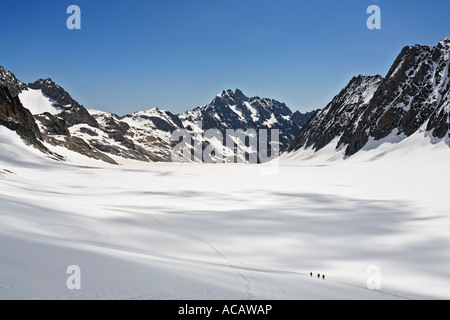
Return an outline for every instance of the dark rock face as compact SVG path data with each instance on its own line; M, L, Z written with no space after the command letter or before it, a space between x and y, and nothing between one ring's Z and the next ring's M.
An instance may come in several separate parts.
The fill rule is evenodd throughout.
M85 155L94 159L103 161L112 164L117 164L117 162L115 161L110 157L101 152L100 152L94 148L93 148L82 139L74 136L66 138L67 145L65 145L66 148L75 152Z
M119 133L123 135L127 134L127 133L130 128L130 126L126 123L122 121L120 121L120 117L116 116L112 116L107 118L106 118L104 122L105 124L104 128L106 131Z
M69 108L65 108L59 115L62 119L66 121L69 126L70 127L79 124L88 124L93 127L98 127L98 123L95 120L83 106L77 105L71 105L73 106Z
M416 132L419 128L428 122L425 130L430 131L435 138L444 138L449 131L450 103L449 59L450 51L450 37L443 40L435 47L431 47L415 45L403 49L384 79L378 76L374 77L357 77L351 80L349 84L327 107L316 114L289 145L285 146L284 151L290 152L301 148L313 146L316 151L322 148L334 139L338 139L337 148L345 146L345 155L350 156L361 150L371 137L378 141L393 133L409 136ZM367 93L375 90L372 97L368 99Z
M341 136L343 140L350 136L354 133L355 123L357 123L360 116L367 110L369 101L383 80L381 76L368 77L361 75L353 78L350 82L324 109L317 112L303 128L294 140L289 145L284 147L283 151L289 152L303 147L307 148L313 146L315 150L319 150L326 146L333 140ZM339 142L338 147L340 146L341 142Z
M0 86L4 86L8 88L9 91L12 96L15 97L20 94L20 92L27 89L27 86L16 78L14 74L0 66Z
M88 128L83 127L79 129L81 133L89 135L93 137L97 137L98 135L99 134L94 131Z
M398 134L403 134L410 136L429 120L427 130L431 131L436 138L443 138L448 130L449 126L449 70L450 37L440 42L437 47L426 47L417 45L404 48L394 63L385 79L369 104L369 109L365 113L353 136L342 142L348 144L346 155L351 155L360 150L371 136L378 140L384 138L396 129Z
M98 140L91 141L91 146L102 152L110 154L126 159L130 159L147 162L152 161L163 161L155 155L149 153L148 151L141 147L136 145L128 139L123 139L120 144L125 148L118 148L112 145L100 143Z
M303 113L296 111L293 113L292 118L293 122L298 124L300 127L304 127L307 123L315 114L318 110L314 110L309 112Z
M49 135L57 135L70 136L70 133L68 128L66 122L60 119L55 117L49 113L43 113L45 114L37 115L36 114L35 119L41 123L46 129L46 134Z
M16 132L27 145L33 145L38 149L46 153L50 152L42 143L42 137L38 127L30 111L23 107L18 97L12 95L7 87L3 86L0 89L0 124Z
M36 118L44 129L42 135L44 140L48 143L54 146L61 146L66 148L69 150L85 155L91 158L113 164L118 164L113 159L93 148L82 139L71 135L66 122L48 113L43 113L45 114L35 116Z
M20 101L17 97L13 97L8 88L4 87L0 87L0 115L6 120L7 120L22 124L29 131L34 135L40 139L40 132L37 126L31 113L27 109L23 107Z
M56 84L50 79L40 79L35 82L28 84L28 87L32 89L40 89L46 96L55 101L62 110L58 116L64 120L65 120L69 127L78 124L88 124L93 127L98 127L97 121L90 115L88 111L69 95L63 88Z

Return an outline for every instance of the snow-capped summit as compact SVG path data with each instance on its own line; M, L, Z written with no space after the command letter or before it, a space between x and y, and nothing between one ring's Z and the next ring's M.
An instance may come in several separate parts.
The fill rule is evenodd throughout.
M446 45L450 45L450 36L447 37L440 41L440 44L444 46Z
M55 102L55 106L61 110L58 115L62 119L70 126L78 124L86 123L93 127L98 127L98 123L96 121L89 113L86 109L70 96L70 94L54 82L49 78L45 79L40 79L32 83L28 84L28 88L41 91L43 95L49 98Z
M241 129L245 130L250 129L280 129L280 141L284 143L292 139L313 113L304 114L304 118L299 112L293 113L284 103L271 99L256 97L248 98L241 90L237 89L233 92L232 90L225 90L218 94L211 102L206 105L184 113L180 115L180 118L187 129L195 127L195 123L202 121L203 129L206 130L216 128L223 132L227 129Z
M344 150L345 156L350 156L358 152L370 141L379 141L393 134L400 139L408 137L420 130L427 131L433 140L450 139L450 64L449 60L450 52L450 37L446 37L435 47L417 45L404 47L384 79L378 76L374 77L355 77L344 90L336 96L328 106L316 114L293 141L284 150L290 152L311 147L317 152L333 141L337 150Z
M6 86L9 90L12 96L17 96L21 91L26 90L27 86L22 82L17 79L13 73L5 69L1 66L0 67L0 86Z
M54 82L50 77L46 79L40 79L32 83L28 83L28 88L37 90L41 90L44 94L50 97L62 106L70 106L73 104L78 104L63 88Z

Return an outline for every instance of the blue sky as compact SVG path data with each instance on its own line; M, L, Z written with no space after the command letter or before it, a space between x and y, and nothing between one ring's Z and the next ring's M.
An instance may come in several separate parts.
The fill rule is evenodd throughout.
M176 113L208 103L220 90L240 88L249 96L259 95L283 101L293 110L307 111L325 106L348 82L354 75L363 74L384 76L403 46L416 44L435 45L443 38L450 35L450 1L444 0L419 1L415 0L341 0L313 1L291 0L230 0L226 1L206 0L144 0L110 1L96 0L46 1L23 0L2 2L0 25L0 64L15 73L20 80L27 82L49 77L62 86L78 101L88 107L113 112L120 115L153 107L159 107ZM382 12L382 30L370 30L366 27L367 7L373 4L379 5ZM82 30L67 30L67 7L73 3L81 8Z

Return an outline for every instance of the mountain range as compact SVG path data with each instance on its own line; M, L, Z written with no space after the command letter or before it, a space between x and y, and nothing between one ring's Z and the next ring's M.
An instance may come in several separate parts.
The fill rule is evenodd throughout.
M157 108L137 112L123 116L97 110L87 109L71 97L69 93L50 79L40 79L27 85L17 79L14 74L0 66L1 106L0 123L17 132L27 144L31 144L40 150L60 159L65 158L50 151L44 144L62 147L92 158L116 164L118 159L130 159L148 162L171 161L171 151L175 144L171 139L171 133L178 129L184 129L191 133L199 130L218 129L225 135L226 129L278 129L280 133L280 146L292 140L302 127L314 113L292 112L285 104L275 100L257 97L248 98L240 89L223 91L206 105L177 115ZM205 147L207 139L201 138L200 144ZM197 128L201 120L202 128ZM228 153L235 152L228 149Z
M41 79L27 85L16 78L13 73L0 66L0 124L18 133L26 143L59 160L65 157L51 147L59 147L116 165L123 159L129 159L148 162L171 161L171 151L176 143L171 140L171 133L178 129L184 129L193 135L209 129L217 129L224 134L227 129L278 129L280 133L280 144L285 155L307 151L315 153L326 147L349 158L375 141L393 140L397 142L421 131L434 142L444 140L450 145L450 62L450 37L446 37L435 47L416 45L403 48L386 76L355 76L341 92L323 109L307 113L293 112L284 103L271 99L256 97L247 97L240 89L222 91L208 104L180 114L176 114L155 108L122 116L106 112L86 108L73 99L65 90L50 79ZM188 146L193 149L196 142L204 148L213 141L200 135L197 141ZM234 154L234 149L229 148L223 153Z

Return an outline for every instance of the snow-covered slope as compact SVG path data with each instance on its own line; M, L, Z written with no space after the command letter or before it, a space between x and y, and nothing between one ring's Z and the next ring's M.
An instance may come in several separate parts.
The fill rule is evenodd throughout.
M43 94L41 90L27 89L19 93L19 98L24 107L28 109L33 115L37 115L42 114L47 112L53 115L57 115L61 111L59 107L55 106L56 102L47 97Z
M119 167L86 158L82 166L52 161L33 148L24 146L19 137L4 128L0 128L0 239L0 299L341 299L450 298L450 254L447 249L450 244L447 187L449 174L447 147L417 139L412 149L383 150L389 154L376 160L379 148L368 151L365 159L359 156L330 165L282 161L277 173L271 176L262 174L262 165L189 165L134 163ZM381 291L366 290L367 268L376 264L381 270ZM78 265L81 269L81 290L69 291L66 286L69 265ZM326 274L325 280L310 277L309 272Z

